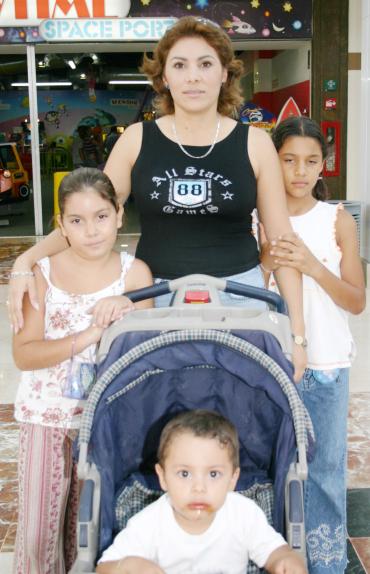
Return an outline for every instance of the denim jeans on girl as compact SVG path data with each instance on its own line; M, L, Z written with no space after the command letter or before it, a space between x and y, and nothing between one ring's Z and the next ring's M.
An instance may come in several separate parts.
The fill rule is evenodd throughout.
M266 303L260 301L229 293L219 292L220 300L221 304L227 306L238 306L263 310L266 308ZM265 287L263 275L259 265L249 270L242 273L226 277L225 279L252 286L264 288ZM170 293L171 294L162 295L155 298L155 307L163 307L170 306L172 298L174 294ZM155 285L165 279L155 278Z
M343 574L347 564L346 541L346 480L347 458L347 419L349 392L349 368L324 371L306 369L303 378L297 387L300 395L311 417L316 437L316 450L314 459L309 465L308 479L305 485L305 524L309 574Z

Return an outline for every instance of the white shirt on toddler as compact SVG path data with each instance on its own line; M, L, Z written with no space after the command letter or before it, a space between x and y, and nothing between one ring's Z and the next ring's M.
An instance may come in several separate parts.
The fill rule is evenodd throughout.
M100 562L116 561L129 556L136 556L155 562L168 574L245 574L249 558L262 568L273 551L287 542L269 525L265 515L255 502L236 492L229 492L224 504L217 513L211 525L204 533L195 535L187 533L177 524L167 493L148 506L129 520L126 528L117 535L113 543L103 554Z

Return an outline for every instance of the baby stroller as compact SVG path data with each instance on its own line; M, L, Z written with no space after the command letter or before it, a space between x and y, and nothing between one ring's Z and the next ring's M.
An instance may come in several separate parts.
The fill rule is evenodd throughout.
M135 311L106 330L101 342L98 355L98 376L85 407L79 437L79 477L85 481L81 497L78 531L78 556L71 573L93 572L96 560L133 515L162 494L154 472L160 432L169 419L181 411L200 408L218 411L233 422L239 432L241 473L236 490L254 499L264 510L270 523L287 538L290 545L305 556L302 485L307 476L307 453L311 454L314 441L311 422L292 382L291 347L291 332L284 301L277 295L269 291L203 275L191 275L128 294L133 301L174 292L172 307ZM220 306L219 290L268 302L265 310ZM260 571L251 561L246 572L250 574ZM188 304L201 301L207 304Z

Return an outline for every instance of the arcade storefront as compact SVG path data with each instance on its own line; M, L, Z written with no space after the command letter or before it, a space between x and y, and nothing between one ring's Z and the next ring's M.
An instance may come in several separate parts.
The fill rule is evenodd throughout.
M311 65L312 7L310 2L261 0L225 2L199 1L194 2L99 0L76 0L67 5L60 0L11 0L0 7L0 236L42 235L50 232L54 210L54 173L68 171L73 168L72 145L79 126L88 126L101 146L101 166L105 159L104 141L112 126L117 126L120 133L132 122L154 119L151 86L138 70L144 52L150 52L157 41L176 18L191 14L217 22L229 34L238 57L243 60L245 70L242 82L245 104L241 111L240 119L271 129L288 98L293 98L301 113L309 115L311 104ZM136 217L128 218L130 232L139 232Z

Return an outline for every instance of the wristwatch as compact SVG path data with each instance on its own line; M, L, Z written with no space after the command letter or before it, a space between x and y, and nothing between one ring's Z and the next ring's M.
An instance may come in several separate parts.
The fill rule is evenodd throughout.
M306 348L307 346L307 340L304 336L298 335L294 335L292 332L292 338L295 344L304 347L302 348Z

